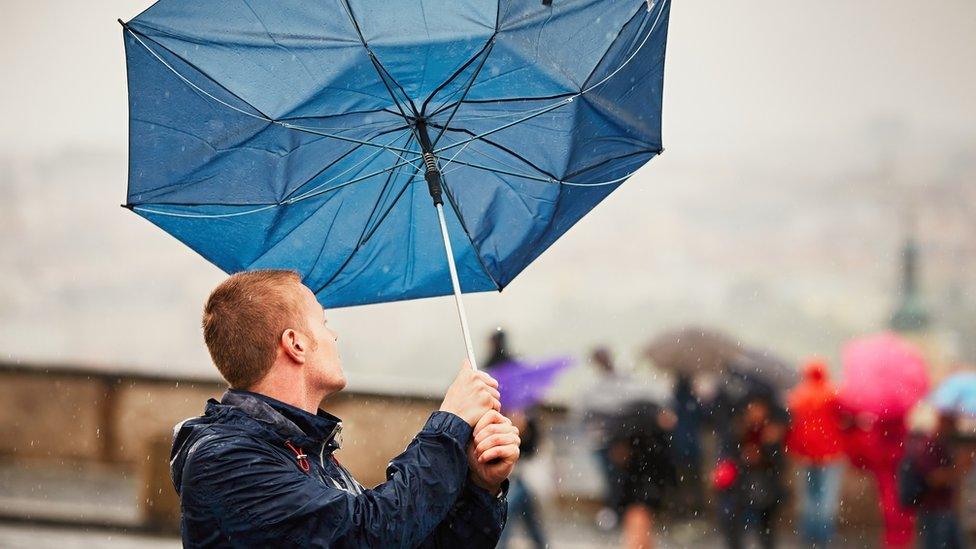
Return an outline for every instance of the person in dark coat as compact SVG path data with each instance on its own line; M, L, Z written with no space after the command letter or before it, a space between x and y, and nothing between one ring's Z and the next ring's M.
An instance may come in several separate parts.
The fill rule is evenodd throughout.
M774 414L771 402L764 396L755 395L748 398L740 413L732 421L734 435L736 442L733 447L724 449L719 463L713 476L713 482L719 492L720 506L720 521L727 546L731 549L740 549L743 545L743 534L747 527L755 530L761 547L770 549L776 546L776 518L787 497L783 476L786 468L784 442L786 428L785 421Z
M676 483L676 470L674 465L669 441L675 420L672 413L651 402L636 402L629 405L619 416L619 422L612 431L610 437L610 455L615 465L622 473L618 504L618 511L622 519L623 547L648 549L654 546L654 518L662 509L666 494Z
M911 448L910 453L918 472L921 476L923 487L919 498L917 527L919 545L925 549L960 549L966 546L960 522L958 509L961 486L967 472L964 467L956 463L956 427L957 417L952 411L942 411L939 415L935 432L925 437Z
M678 376L673 393L673 404L676 421L672 434L672 445L673 459L678 471L677 475L679 480L675 496L678 511L683 514L697 516L704 508L704 493L701 473L702 459L701 436L700 432L704 414L703 405L695 393L691 376L684 374Z
M203 321L204 336L215 365L231 387L219 401L209 401L204 416L187 420L176 427L171 461L173 481L181 500L183 546L194 547L494 547L505 522L507 478L518 458L518 430L499 413L497 383L486 374L463 367L441 404L403 453L389 462L387 481L373 488L363 488L333 454L340 447L341 420L317 408L322 400L346 386L335 335L327 325L322 308L294 271L256 271L236 274L216 288L206 304Z

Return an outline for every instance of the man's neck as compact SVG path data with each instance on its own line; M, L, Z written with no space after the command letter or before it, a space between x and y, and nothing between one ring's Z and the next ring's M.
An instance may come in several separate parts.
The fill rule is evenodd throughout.
M278 383L266 379L249 389L250 391L264 395L301 409L313 415L317 413L321 403L328 394L321 391L314 391L302 384L297 385Z

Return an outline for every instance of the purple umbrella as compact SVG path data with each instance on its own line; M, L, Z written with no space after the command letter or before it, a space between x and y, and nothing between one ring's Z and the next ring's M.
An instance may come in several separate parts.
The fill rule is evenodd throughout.
M522 410L539 402L543 397L546 391L552 386L559 374L568 368L573 363L573 359L569 357L560 357L537 363L530 363L522 361L513 361L501 364L490 370L490 374L498 381L501 394L501 403L504 411L511 412Z

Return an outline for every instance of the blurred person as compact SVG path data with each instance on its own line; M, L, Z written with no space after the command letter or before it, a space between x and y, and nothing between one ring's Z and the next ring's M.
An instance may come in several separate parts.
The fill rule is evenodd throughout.
M773 415L772 404L764 397L750 397L732 422L736 444L726 449L713 474L713 483L720 496L720 522L727 546L736 549L743 547L743 533L754 529L762 548L776 547L776 522L778 513L787 496L783 480L785 466L784 447L785 425Z
M598 378L594 384L587 386L579 398L585 428L604 481L603 507L597 515L598 526L606 531L616 527L619 521L618 511L620 506L622 485L624 481L623 473L612 458L611 453L612 436L619 422L620 415L624 410L633 387L632 378L616 370L610 350L604 347L598 347L591 352L590 361L596 371Z
M700 431L704 413L702 404L695 392L692 377L686 374L680 374L676 381L673 394L673 404L676 421L672 434L672 445L673 459L677 469L677 493L675 494L679 512L696 515L704 509L704 496L701 478L701 436Z
M494 547L504 526L506 481L519 456L517 429L499 413L499 396L494 379L465 365L447 391L439 411L434 412L406 450L388 464L387 481L369 490L360 485L332 454L340 447L341 420L317 408L324 399L346 387L335 333L328 326L323 308L294 271L258 271L234 274L212 291L203 313L203 336L215 365L230 387L220 401L209 400L204 416L187 420L176 427L171 463L173 480L181 501L183 543L188 547L299 546L341 547L434 546Z
M547 546L538 500L530 486L516 468L509 478L510 483L507 497L508 507L508 523L502 532L498 547L504 548L509 545L516 524L521 523L534 547L541 549ZM535 408L531 407L527 410L511 411L505 410L508 416L519 431L521 441L519 447L521 461L531 459L535 455L539 445L541 435ZM489 341L490 349L489 358L484 369L490 373L494 368L510 362L515 359L508 346L508 340L506 332L500 329L492 334Z
M912 510L905 507L900 500L898 486L898 469L905 452L907 433L904 416L896 416L880 418L866 413L855 413L842 406L841 423L844 451L851 464L870 473L875 480L883 526L881 545L891 548L911 547L913 543L915 518Z
M488 370L510 361L514 357L511 357L509 352L507 335L504 330L498 329L489 337L489 357L484 367Z
M649 549L654 547L654 519L662 508L668 488L675 486L676 476L669 440L676 421L673 413L651 402L638 402L630 405L621 413L610 437L610 459L621 474L617 511L621 517L623 546L629 549Z
M787 403L791 421L786 440L787 452L796 459L801 496L800 503L800 531L802 539L813 546L826 547L834 536L842 468L842 445L840 425L840 407L836 390L830 381L826 363L819 359L810 359L803 368L803 380L788 394Z
M959 496L966 469L959 465L956 458L956 414L950 411L943 411L939 414L936 427L931 435L924 437L909 450L909 457L921 480L921 489L917 499L917 528L920 545L926 549L958 549L966 547L958 514Z
M539 507L538 498L517 467L510 476L510 482L508 494L508 522L502 533L498 547L503 548L508 546L516 524L521 523L533 546L539 549L547 547L547 540ZM514 426L518 428L521 441L519 446L520 460L531 459L536 455L540 442L540 428L535 414L519 411L508 414Z

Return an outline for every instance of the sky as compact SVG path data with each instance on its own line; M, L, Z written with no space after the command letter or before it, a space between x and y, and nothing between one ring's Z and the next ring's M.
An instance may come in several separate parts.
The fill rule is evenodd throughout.
M976 162L976 2L956 0L921 3L903 0L722 2L682 0L672 6L666 69L663 155L649 163L499 295L470 295L467 308L477 340L500 325L509 328L516 350L533 357L567 353L582 357L593 344L610 343L624 362L635 362L643 340L682 323L709 323L794 360L814 352L833 357L844 337L880 328L896 291L895 265L906 205L925 196L917 214L924 238L931 240L932 288L947 288L972 275L970 210L952 197L976 198L971 190ZM199 373L211 372L199 333L199 307L222 274L163 233L117 206L124 200L127 124L124 54L118 18L130 19L151 2L101 0L97 2L5 0L0 27L0 61L6 85L0 87L0 188L7 206L0 206L0 262L0 353L19 361L55 360L129 369ZM405 390L446 385L463 355L450 299L336 310L332 316L354 384L395 384ZM939 215L944 207L962 208L952 215Z

